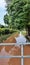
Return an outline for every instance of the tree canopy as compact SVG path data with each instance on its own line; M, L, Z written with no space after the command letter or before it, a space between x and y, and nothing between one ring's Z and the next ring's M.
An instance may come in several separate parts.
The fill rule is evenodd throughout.
M7 7L7 11L9 15L9 20L10 20L11 17L11 22L10 23L12 28L15 28L20 30L21 29L26 28L26 27L30 22L30 0L26 1L28 0L11 0L11 3L7 5L6 9ZM7 21L5 22L9 22L7 18ZM6 17L6 16L5 15L5 17Z
M4 15L4 22L5 24L9 24L9 17L6 13L6 15Z

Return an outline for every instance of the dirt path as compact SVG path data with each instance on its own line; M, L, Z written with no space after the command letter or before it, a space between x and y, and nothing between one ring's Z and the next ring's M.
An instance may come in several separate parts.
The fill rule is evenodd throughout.
M6 38L8 39L2 42L4 43L16 43L15 36L16 38L19 34L17 33L19 32L15 33L8 38Z

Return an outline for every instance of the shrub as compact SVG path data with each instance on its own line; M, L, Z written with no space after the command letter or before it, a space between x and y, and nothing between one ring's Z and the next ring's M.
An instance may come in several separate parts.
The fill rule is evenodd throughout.
M5 29L5 34L9 34L10 32L10 30L9 29Z
M2 32L2 31L1 27L0 30L0 36Z
M0 35L3 34L3 35L8 34L12 34L12 33L16 32L16 30L7 28L0 28Z
M10 33L13 34L11 33L17 32L13 29L10 29Z

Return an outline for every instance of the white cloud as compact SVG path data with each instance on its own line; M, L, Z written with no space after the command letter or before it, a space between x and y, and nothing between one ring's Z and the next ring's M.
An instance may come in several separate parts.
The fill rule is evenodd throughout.
M6 4L5 0L0 0L0 7L4 8Z

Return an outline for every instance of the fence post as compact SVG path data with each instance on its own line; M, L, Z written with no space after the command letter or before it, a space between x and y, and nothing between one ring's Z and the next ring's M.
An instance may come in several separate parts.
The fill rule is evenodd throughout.
M24 65L23 53L23 43L21 46L21 57L22 55L21 61L21 65Z

